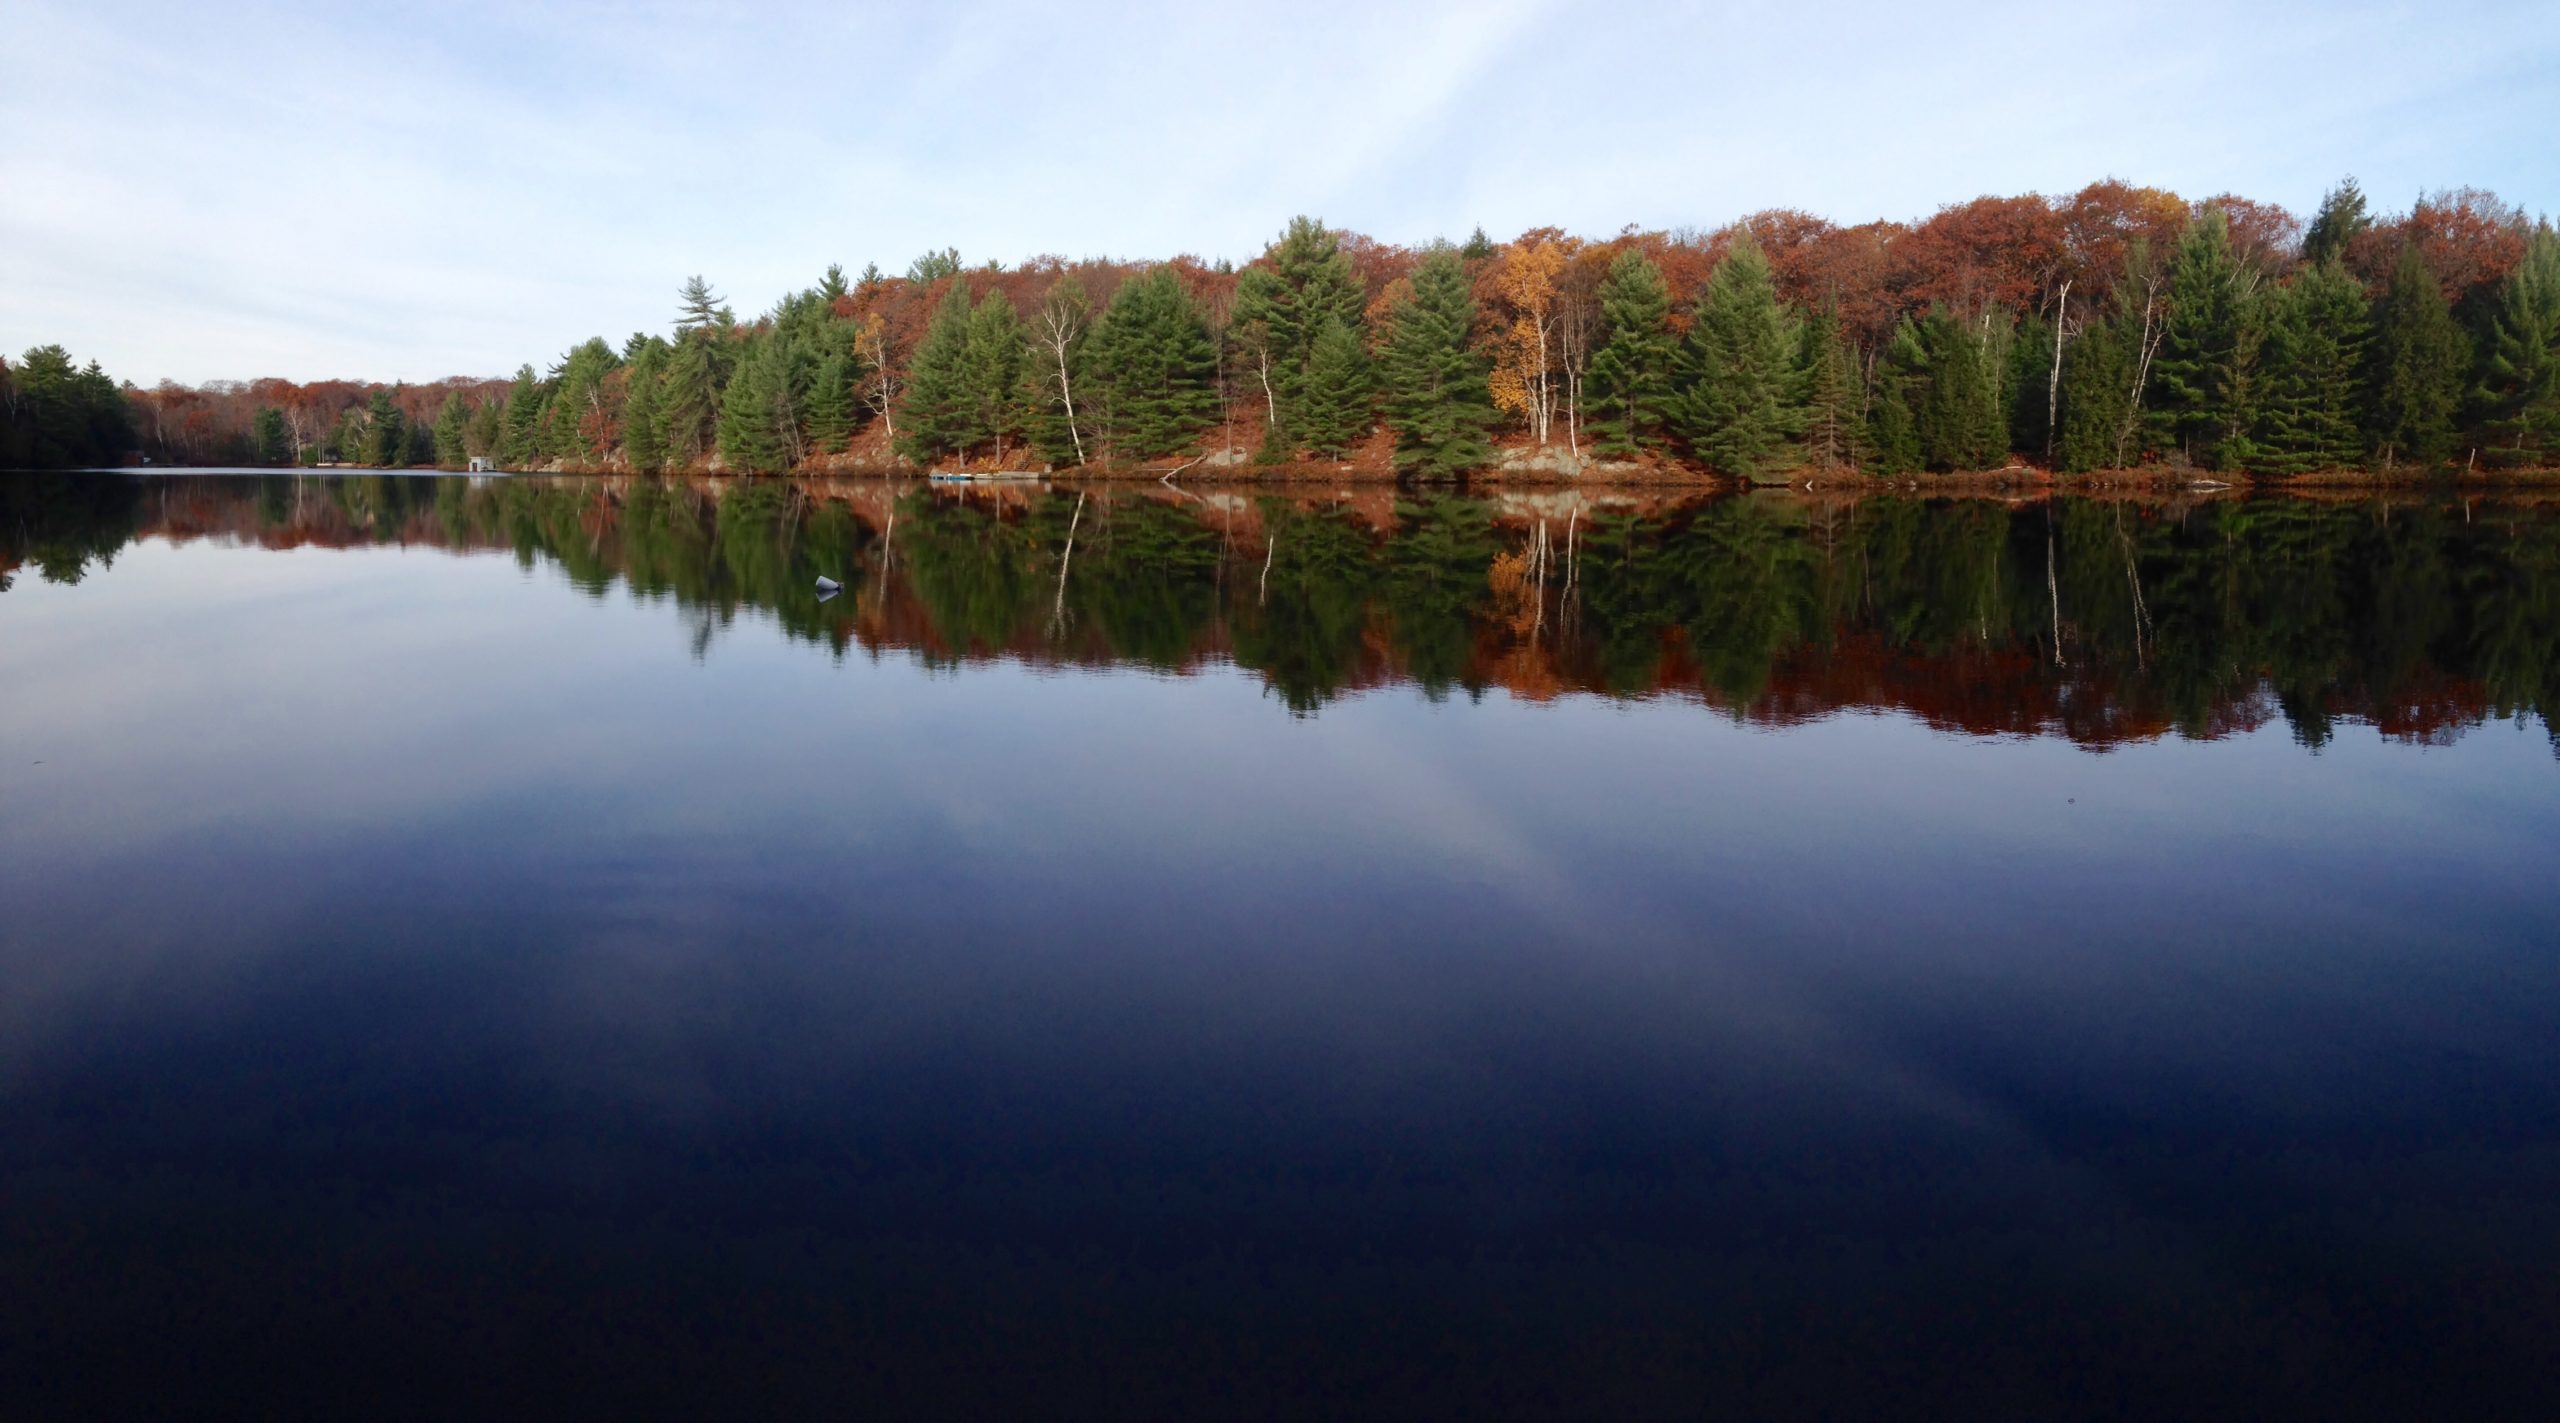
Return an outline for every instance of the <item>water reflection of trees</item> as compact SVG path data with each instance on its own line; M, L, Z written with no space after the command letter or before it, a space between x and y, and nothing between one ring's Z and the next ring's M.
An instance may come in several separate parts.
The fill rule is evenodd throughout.
M747 612L836 651L903 652L939 666L997 657L1056 664L1135 663L1173 673L1224 660L1254 671L1293 713L1393 681L1445 694L1689 696L1744 719L1782 723L1852 707L1894 707L1972 733L2061 734L2094 746L2175 731L2204 738L2278 717L2314 746L2351 718L2406 738L2443 739L2490 716L2543 715L2560 693L2560 515L2534 505L2228 498L2195 504L1730 498L1655 508L1420 495L1394 504L1013 489L997 492L769 482L361 477L142 480L40 475L0 487L0 574L74 583L134 538L219 536L270 547L385 543L511 552L528 568L549 565L588 595L671 603L699 648ZM843 596L820 602L817 575L843 582Z

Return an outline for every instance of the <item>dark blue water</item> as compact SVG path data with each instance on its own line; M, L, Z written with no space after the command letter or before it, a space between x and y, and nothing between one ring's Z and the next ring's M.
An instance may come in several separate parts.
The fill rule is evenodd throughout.
M2560 763L2536 687L2556 663L2551 519L2530 509L2346 508L2336 589L2231 594L2198 567L2249 527L2228 507L2135 509L2130 579L2089 509L2006 509L1975 553L1913 580L1804 555L1848 512L1757 513L1810 592L1700 585L1673 614L1582 566L1519 601L1477 551L1400 555L1424 510L1359 523L1380 573L1255 586L1306 509L1191 507L1206 561L1094 542L1159 536L1129 499L1046 524L1060 495L992 513L807 490L777 515L688 493L683 564L644 549L645 490L567 481L513 525L490 485L165 481L56 488L18 511L0 639L0 1417L239 1412L236 1400L336 1416L1763 1416L2549 1418L2560 1404ZM1638 511L1610 537L1673 550L1699 526L1747 559L1722 510ZM1921 549L1968 541L1978 505L1867 506L1858 528L1904 518ZM1478 507L1495 557L1533 548L1538 509ZM1047 532L965 578L930 541L1007 538ZM1741 673L1732 636L1798 608ZM2211 691L2167 684L2208 640ZM852 591L819 605L801 585L823 563ZM1064 598L1046 543L1079 538Z

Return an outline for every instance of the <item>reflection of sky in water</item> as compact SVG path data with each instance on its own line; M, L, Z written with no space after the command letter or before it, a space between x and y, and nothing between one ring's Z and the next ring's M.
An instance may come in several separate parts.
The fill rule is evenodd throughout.
M19 1146L0 1180L21 1221L85 1232L94 1256L10 1245L22 1277L99 1293L44 1325L74 1349L134 1299L64 1281L190 1235L242 1231L296 1287L388 1257L422 1349L535 1274L568 1295L619 1274L798 1303L767 1345L829 1358L830 1279L945 1284L875 1342L965 1317L1035 1361L1079 1327L1136 1350L1202 1348L1251 1379L1284 1361L1371 1379L1435 1317L1481 1388L1715 1380L1856 1400L1871 1383L2052 1404L2118 1375L2203 1398L2438 1399L2517 1382L2560 1241L2560 985L2551 956L2560 782L2541 728L2489 724L2443 749L2394 744L2352 725L2315 756L2278 724L2211 742L2145 741L2096 757L2060 741L1947 737L1899 716L1850 714L1774 732L1686 703L1431 701L1395 687L1291 719L1243 672L1182 676L843 659L746 625L696 659L677 608L582 594L506 558L148 544L70 589L26 578L0 602L0 1123ZM728 1336L683 1300L599 1285L591 1326L659 1330L670 1358ZM1985 1360L2012 1393L1905 1359L1908 1350ZM322 1314L284 1306L280 1338L345 1341ZM492 1242L494 1265L446 1277L461 1239Z

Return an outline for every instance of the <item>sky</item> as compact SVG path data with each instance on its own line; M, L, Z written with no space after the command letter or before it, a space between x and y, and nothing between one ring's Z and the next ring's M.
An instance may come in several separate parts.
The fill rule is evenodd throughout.
M1664 4L1504 0L1068 5L1054 3L369 5L0 0L0 351L56 341L136 384L259 377L427 380L545 366L583 338L668 327L681 279L698 271L748 316L839 264L901 272L917 253L953 245L970 264L1040 255L1250 259L1298 212L1399 244L1552 225L1595 237L1637 227L1710 229L1754 210L1789 205L1845 222L1914 218L1984 193L2066 193L2108 175L2199 197L2228 190L2307 212L2347 173L2387 210L2438 187L2485 186L2532 213L2560 213L2560 3L2350 4Z

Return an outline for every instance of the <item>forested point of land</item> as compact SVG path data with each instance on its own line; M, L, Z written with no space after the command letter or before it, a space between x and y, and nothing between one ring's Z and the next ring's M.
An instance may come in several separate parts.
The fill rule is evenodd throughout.
M1595 241L1540 227L1509 241L1396 247L1299 217L1251 263L1038 259L1010 268L930 252L897 276L829 267L820 282L743 321L700 276L685 282L672 331L584 341L541 370L415 385L273 379L137 389L46 345L0 367L0 466L343 464L607 472L909 471L928 466L1158 472L1187 466L1448 478L1489 470L1536 477L1710 476L1750 480L2109 471L2289 478L2332 473L2527 472L2560 469L2560 235L2479 189L2435 192L2400 214L2376 213L2350 178L2309 218L2231 194L2198 201L2109 179L2066 197L1980 197L1921 220L1844 227L1794 210L1766 211L1716 231L1628 232Z

